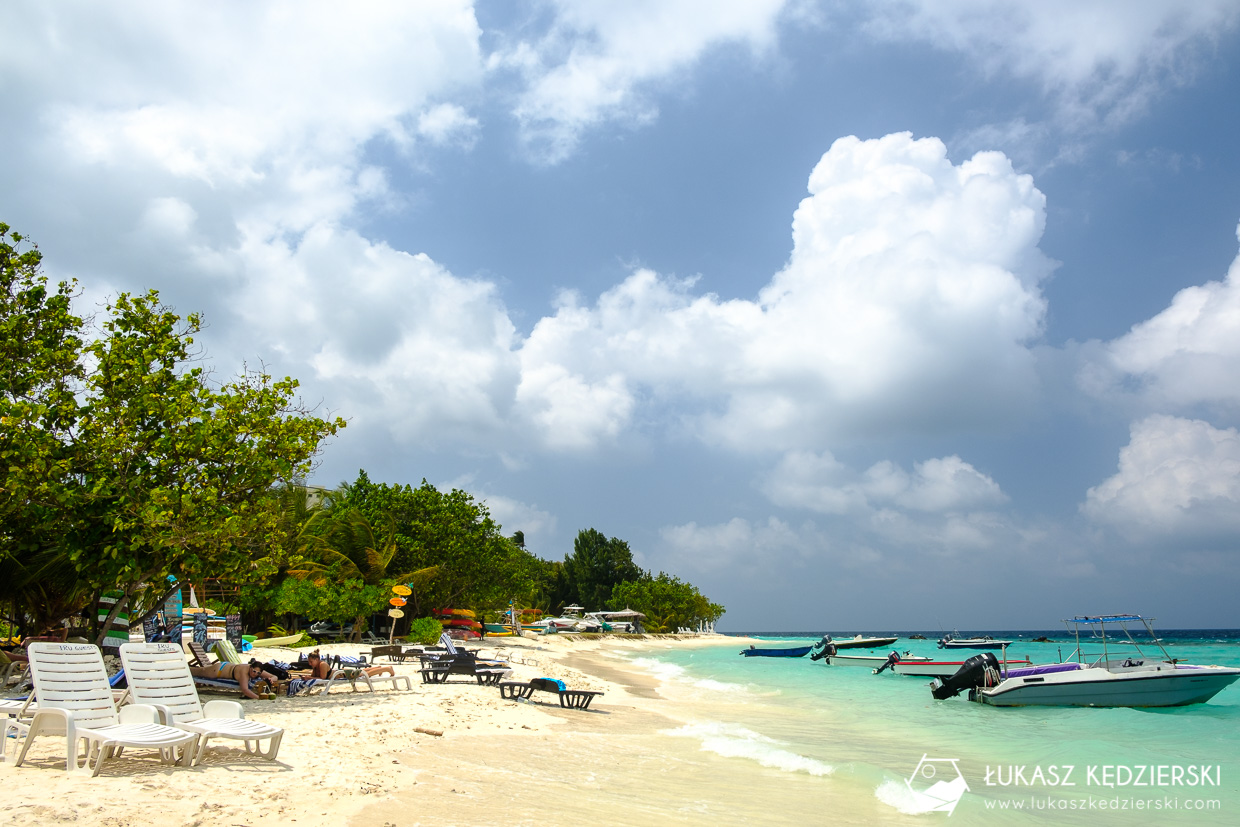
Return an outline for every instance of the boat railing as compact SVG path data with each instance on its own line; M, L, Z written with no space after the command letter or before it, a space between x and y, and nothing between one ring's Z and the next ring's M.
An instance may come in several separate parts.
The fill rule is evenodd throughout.
M1149 660L1141 646L1156 646L1161 653L1165 661L1175 663L1152 628L1153 618L1144 618L1138 615L1104 615L1076 617L1063 621L1076 638L1076 650L1070 655L1083 665L1110 669L1113 663L1118 669L1137 660ZM1148 639L1139 643L1129 624L1140 623ZM1108 635L1108 626L1112 631Z

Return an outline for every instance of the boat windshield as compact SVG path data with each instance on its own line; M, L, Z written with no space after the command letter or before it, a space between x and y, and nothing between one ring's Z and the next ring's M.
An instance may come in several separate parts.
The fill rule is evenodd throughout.
M1115 660L1144 660L1146 656L1141 647L1156 647L1165 661L1175 663L1155 633L1152 625L1154 618L1144 618L1138 615L1101 615L1097 616L1079 616L1062 621L1076 637L1076 660L1083 665L1102 665Z

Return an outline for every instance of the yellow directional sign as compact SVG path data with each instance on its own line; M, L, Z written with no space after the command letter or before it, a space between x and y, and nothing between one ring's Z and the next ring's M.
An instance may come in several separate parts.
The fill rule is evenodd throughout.
M398 585L393 587L392 591L396 594L402 596L407 596L411 594L412 590L408 586L402 585Z

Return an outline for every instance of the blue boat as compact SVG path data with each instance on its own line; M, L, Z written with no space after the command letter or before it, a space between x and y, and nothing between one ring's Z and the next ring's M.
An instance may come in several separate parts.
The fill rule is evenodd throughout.
M764 648L760 649L751 645L748 649L741 650L740 654L747 657L802 657L808 653L812 647L808 646L780 648Z

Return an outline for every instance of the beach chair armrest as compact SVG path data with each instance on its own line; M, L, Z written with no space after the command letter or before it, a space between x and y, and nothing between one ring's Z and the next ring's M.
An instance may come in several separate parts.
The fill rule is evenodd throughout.
M244 708L239 702L230 700L210 700L203 703L203 718L245 719Z
M167 705L148 703L146 705L156 710L156 720L153 722L170 727L175 726L171 710ZM141 715L137 720L130 721L122 717L121 723L145 723L145 715ZM125 711L118 705L118 713Z
M55 733L64 732L71 743L76 729L76 723L70 710L54 707L34 708L34 713L29 719L30 737L41 732L48 732Z
M128 704L118 709L118 716L121 724L155 724L162 723L171 716L167 707L147 704Z

